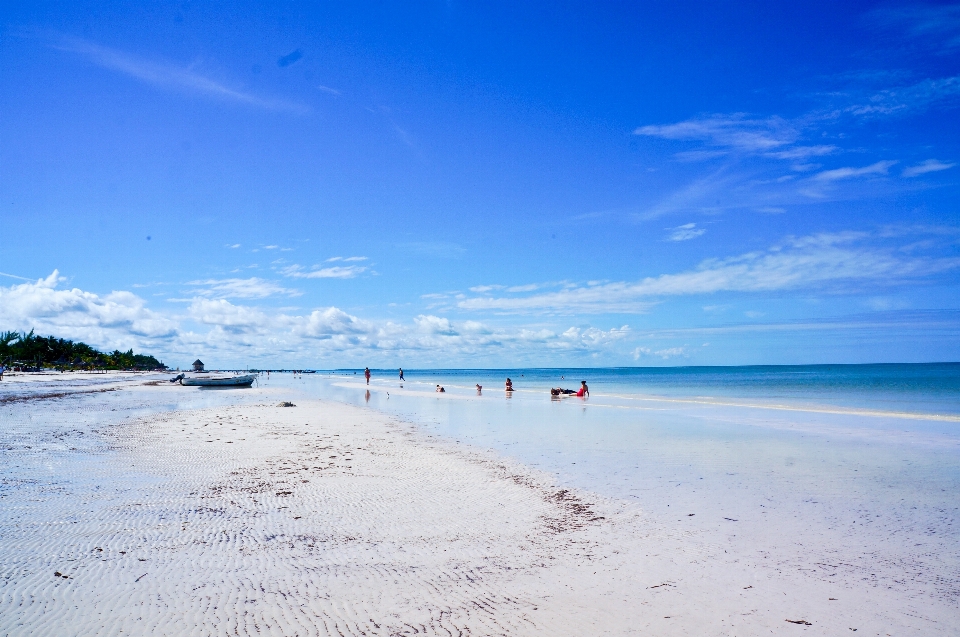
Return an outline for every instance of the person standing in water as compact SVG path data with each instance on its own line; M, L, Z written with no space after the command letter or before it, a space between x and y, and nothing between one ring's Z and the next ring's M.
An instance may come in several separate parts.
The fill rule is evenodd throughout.
M399 370L399 379L400 381L404 381L404 373L401 367Z
M370 370L367 366L364 371L364 375L366 380L366 384L369 385L371 374Z

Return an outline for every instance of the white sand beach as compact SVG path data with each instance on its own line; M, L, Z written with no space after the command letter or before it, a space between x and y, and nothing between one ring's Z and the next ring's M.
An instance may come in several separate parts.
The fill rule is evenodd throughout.
M554 477L507 460L490 451L442 439L383 413L326 400L304 400L281 388L263 387L241 392L201 392L143 376L77 377L64 389L60 379L21 376L5 379L0 410L0 635L851 635L956 635L959 619L956 599L875 584L887 579L838 564L828 568L746 549L731 530L725 542L690 527L685 520L648 516L642 502L625 502L556 486ZM878 558L877 569L898 569ZM811 547L818 556L830 547Z

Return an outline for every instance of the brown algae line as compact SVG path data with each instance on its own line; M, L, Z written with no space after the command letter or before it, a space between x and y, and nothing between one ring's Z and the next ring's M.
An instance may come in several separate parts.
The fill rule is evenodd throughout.
M102 388L90 390L67 391L38 394L31 394L10 396L0 397L0 404L18 402L26 402L36 400L46 400L67 397L76 395L98 393L117 391L122 387L112 387L110 388Z

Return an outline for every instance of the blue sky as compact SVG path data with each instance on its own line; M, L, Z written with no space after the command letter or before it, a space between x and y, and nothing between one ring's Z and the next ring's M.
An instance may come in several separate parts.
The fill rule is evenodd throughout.
M433 3L380 5L77 3L8 3L0 21L0 327L54 333L105 347L149 351L178 366L200 357L214 366L555 366L929 361L960 360L960 5L900 3L728 3L556 4Z

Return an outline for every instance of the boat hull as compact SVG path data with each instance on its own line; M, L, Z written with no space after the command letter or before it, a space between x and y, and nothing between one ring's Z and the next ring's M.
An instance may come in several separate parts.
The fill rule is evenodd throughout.
M256 378L256 374L245 375L230 377L209 378L191 377L182 379L181 384L187 386L200 386L223 387L239 387L250 386Z

